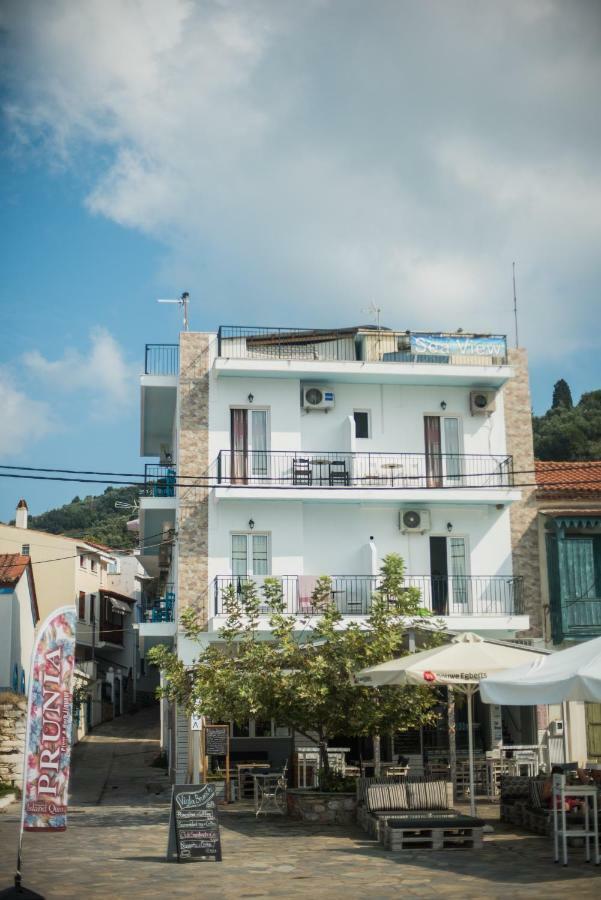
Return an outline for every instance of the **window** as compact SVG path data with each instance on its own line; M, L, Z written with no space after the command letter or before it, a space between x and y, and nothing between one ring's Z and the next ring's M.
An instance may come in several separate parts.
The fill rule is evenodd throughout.
M90 563L91 572L97 572L98 566L97 561L91 558Z
M268 534L256 533L232 534L232 575L237 576L265 576L269 574L270 567Z
M120 560L116 559L108 561L108 574L116 575L120 574Z
M30 554L30 545L28 544L23 544L21 550L21 554L25 556L29 556Z
M78 617L81 622L85 621L85 596L86 598L85 592L81 591L79 592L78 607Z
M86 559L84 555L80 555L79 558L79 562L80 568L85 569L86 567Z
M90 594L90 622L95 622L96 618L95 614L96 598L95 594Z
M359 439L366 439L370 437L370 418L369 411L364 411L354 410L355 433L355 437Z

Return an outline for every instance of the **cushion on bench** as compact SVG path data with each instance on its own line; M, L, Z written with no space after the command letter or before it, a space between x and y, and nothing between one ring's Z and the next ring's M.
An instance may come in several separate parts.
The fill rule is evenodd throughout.
M387 784L385 785L373 785L368 787L367 792L367 809L371 812L391 810L409 810L406 784Z
M446 782L440 781L435 781L431 782L423 782L407 783L407 789L410 810L443 810L449 808Z

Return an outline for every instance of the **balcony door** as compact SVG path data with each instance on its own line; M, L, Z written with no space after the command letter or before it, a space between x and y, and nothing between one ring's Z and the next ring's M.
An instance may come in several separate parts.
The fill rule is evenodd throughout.
M232 576L243 581L247 579L261 581L265 576L269 575L270 567L268 534L251 532L247 533L232 533L232 547L231 564Z
M232 408L230 412L231 482L235 484L246 484L252 481L260 484L269 480L268 427L268 410L264 409Z
M430 546L430 569L432 604L432 610L435 615L445 616L469 612L469 579L467 571L467 551L465 538L459 537L431 536L429 540Z
M428 487L435 487L452 486L461 483L461 476L462 472L461 463L462 444L459 418L448 416L434 416L426 415L424 419L424 429L426 464L426 482Z

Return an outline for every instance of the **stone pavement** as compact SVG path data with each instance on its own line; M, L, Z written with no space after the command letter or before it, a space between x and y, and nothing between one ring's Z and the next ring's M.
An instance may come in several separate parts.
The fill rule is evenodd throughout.
M383 850L356 828L331 827L318 830L282 817L255 819L251 809L235 804L221 811L223 862L179 864L165 861L170 792L162 770L148 766L158 751L157 722L152 711L144 711L100 727L75 749L73 763L72 802L67 832L56 834L27 834L24 840L24 884L49 898L154 898L177 897L236 898L274 897L341 898L441 898L506 900L516 898L564 898L567 894L585 898L601 897L601 870L584 863L581 849L571 851L571 863L566 869L553 865L550 839L515 833L497 822L482 851L410 852L396 855ZM14 806L0 816L0 890L12 881L20 810ZM494 807L482 807L480 813L493 819L499 815Z

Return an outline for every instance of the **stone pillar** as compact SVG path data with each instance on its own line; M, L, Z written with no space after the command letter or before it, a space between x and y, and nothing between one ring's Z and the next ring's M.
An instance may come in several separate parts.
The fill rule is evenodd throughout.
M542 637L542 620L539 546L537 517L536 488L532 486L520 487L522 499L510 506L510 520L514 575L523 577L523 598L524 612L530 616L530 630L523 635L531 637ZM507 445L507 452L513 456L516 484L533 485L535 481L533 439L527 353L525 349L520 348L508 351L509 362L515 370L515 375L505 386L503 390Z
M201 623L206 625L208 616L208 532L209 422L209 379L210 359L208 334L187 332L180 334L179 420L179 434L177 472L179 484L192 486L178 488L179 507L178 520L178 609L180 613L189 605L199 608Z
M2 782L20 787L23 779L23 765L26 730L27 708L27 697L5 693L0 695L0 783Z

